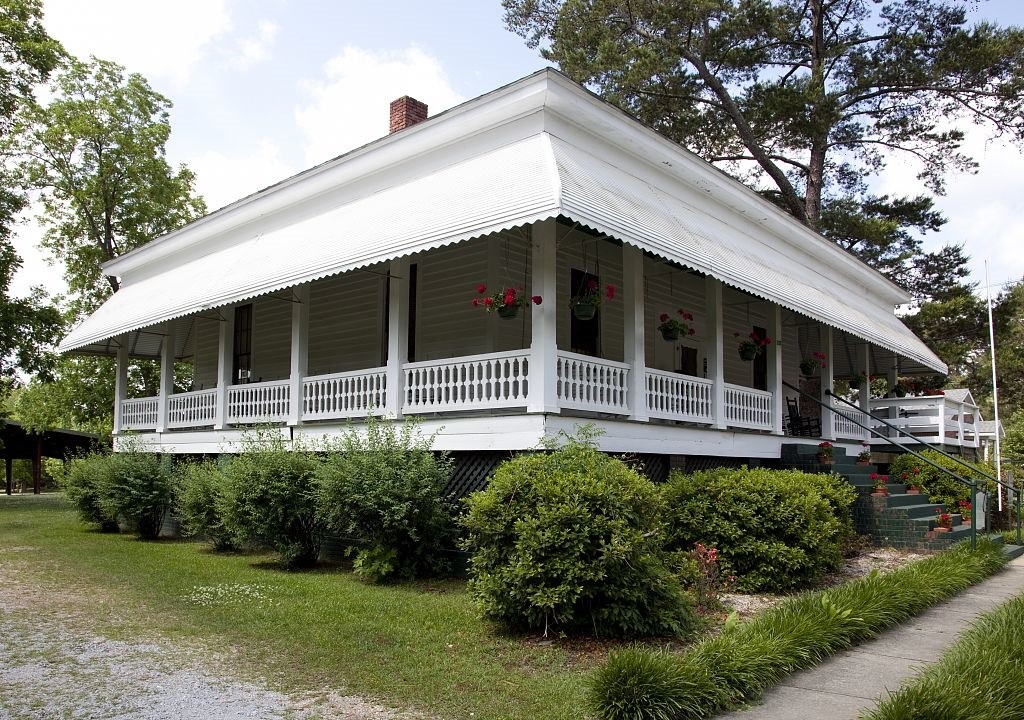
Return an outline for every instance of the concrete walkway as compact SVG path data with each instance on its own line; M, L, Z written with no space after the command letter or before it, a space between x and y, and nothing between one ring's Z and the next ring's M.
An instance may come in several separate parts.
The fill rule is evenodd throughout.
M1024 591L1024 556L1011 561L1002 572L899 626L882 634L874 640L837 654L814 668L791 675L766 693L761 704L747 709L718 716L720 720L856 720L861 710L873 708L886 692L897 690L904 681L938 659L975 618Z

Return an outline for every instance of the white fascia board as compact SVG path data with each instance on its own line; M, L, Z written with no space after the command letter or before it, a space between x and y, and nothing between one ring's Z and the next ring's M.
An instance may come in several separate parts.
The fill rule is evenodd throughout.
M144 265L156 263L190 246L199 244L255 222L267 222L271 216L347 185L364 182L386 168L406 163L422 154L434 154L443 149L465 142L466 138L512 121L540 110L545 104L548 77L553 71L543 70L502 88L457 106L394 134L388 135L244 198L104 264L104 275L125 277Z

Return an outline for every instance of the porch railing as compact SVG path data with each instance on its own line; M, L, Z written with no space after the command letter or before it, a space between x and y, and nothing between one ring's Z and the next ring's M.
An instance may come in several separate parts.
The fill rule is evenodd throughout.
M126 430L146 430L155 429L157 425L159 399L155 397L145 397L147 398L127 399L122 402L121 427Z
M977 426L979 411L976 406L939 395L932 396L876 399L871 401L872 414L884 418L892 427L930 443L974 447L979 445ZM875 423L874 427L881 435L896 436L897 430L885 427L880 423ZM875 437L874 443L885 443L883 439Z
M561 407L590 411L622 414L628 414L627 384L630 367L628 364L562 351L557 352L557 391Z
M724 390L725 402L724 406L726 426L762 430L771 430L773 426L772 393L732 384L724 383Z
M703 423L711 423L713 419L713 381L681 374L645 368L645 389L648 415L655 418Z
M286 380L234 385L227 389L227 415L226 419L229 424L250 424L262 422L285 422L289 416L290 383Z
M168 397L167 408L167 428L173 428L212 426L215 422L217 406L217 389L212 389L175 394Z
M383 410L386 398L386 368L381 367L372 369L307 377L303 382L302 413L302 420L318 420L367 416L371 412Z
M863 412L853 410L847 407L842 407L843 415L835 413L828 413L832 419L834 437L838 439L851 439L864 441L869 438L870 433L852 420L856 420L865 425L871 425L871 418ZM838 404L834 399L830 406L838 408Z
M438 412L527 406L528 393L529 349L403 364L405 382L403 412Z

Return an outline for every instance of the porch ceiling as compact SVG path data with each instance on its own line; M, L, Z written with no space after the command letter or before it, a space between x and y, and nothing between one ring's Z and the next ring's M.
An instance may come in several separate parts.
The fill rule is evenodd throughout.
M709 212L698 183L686 186L640 179L653 174L627 170L544 132L376 193L262 233L256 223L242 241L136 281L126 277L122 289L63 340L61 351L112 353L115 349L114 337L335 274L560 215L844 331L910 359L903 369L911 372L925 368L945 372L947 367L864 285L852 285L848 268L829 273L835 250L825 239L818 257L759 227L757 216ZM136 355L158 354L153 343L135 343Z

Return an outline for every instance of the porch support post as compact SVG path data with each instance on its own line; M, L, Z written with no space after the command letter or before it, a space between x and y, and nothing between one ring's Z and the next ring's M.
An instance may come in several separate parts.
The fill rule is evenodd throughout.
M164 328L164 334L161 346L161 356L157 422L156 423L156 432L165 432L168 416L168 402L174 388L174 348L175 342L174 323L170 322Z
M776 340L767 346L767 388L772 394L772 435L783 435L783 418L784 406L783 377L781 340L783 335L782 316L782 308L777 304L771 303L768 310L768 335Z
M869 343L865 341L858 346L857 355L857 360L860 372L863 373L866 379L862 384L859 393L858 403L861 409L866 413L870 412L871 383L870 380L871 373L870 362Z
M217 401L214 429L224 429L228 423L227 401L228 389L233 383L232 372L233 368L234 334L235 317L234 306L229 306L221 309L222 319L219 326L218 347Z
M541 295L542 304L532 306L531 325L532 332L530 353L528 413L560 413L557 389L557 347L556 324L558 305L556 282L557 277L556 242L556 223L554 219L548 219L534 224L531 229L531 295Z
M388 339L388 349L386 371L385 414L396 419L401 418L405 398L403 364L408 363L409 305L409 265L408 258L393 259L389 264Z
M724 381L724 348L723 291L721 282L707 275L705 283L707 330L710 341L708 345L707 358L710 378L713 382L712 391L713 428L726 429Z
M826 355L825 368L821 368L820 393L819 400L829 408L832 408L832 400L828 393L834 389L834 331L832 327L827 325L821 325L821 352ZM821 414L822 439L832 441L836 439L835 424L835 416L832 411L823 407Z
M117 342L115 389L113 433L116 437L121 433L123 425L123 405L127 397L127 386L129 355L129 336L125 334L118 337Z
M624 243L622 247L624 310L624 361L630 365L627 400L630 411L629 419L644 422L649 420L646 391L644 276L644 257L642 249Z
M294 302L292 306L290 387L288 425L294 426L301 422L304 402L303 395L303 381L308 372L308 350L310 295L310 286L306 284L293 288Z

